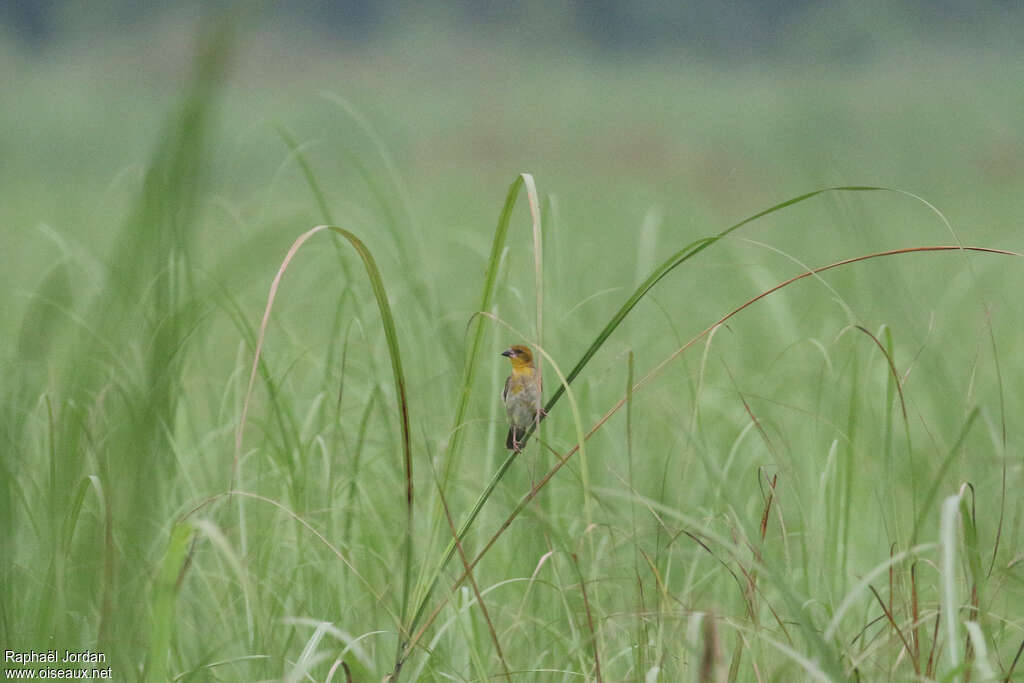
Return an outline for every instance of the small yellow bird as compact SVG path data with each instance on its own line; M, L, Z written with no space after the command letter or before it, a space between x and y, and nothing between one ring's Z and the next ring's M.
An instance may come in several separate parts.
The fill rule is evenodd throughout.
M512 366L512 371L505 383L502 395L510 425L506 440L506 448L519 453L524 446L528 429L542 418L545 414L542 408L542 379L534 363L531 350L523 345L514 345L500 354L508 358Z

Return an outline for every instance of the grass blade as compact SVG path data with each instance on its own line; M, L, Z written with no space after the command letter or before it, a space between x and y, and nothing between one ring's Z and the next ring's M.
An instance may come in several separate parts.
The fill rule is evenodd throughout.
M193 531L190 524L184 523L175 525L172 529L160 570L154 586L151 602L149 649L147 681L163 682L168 680L167 667L173 634L174 612L178 586L178 577L185 562Z
M471 323L473 328L454 417L451 436L445 454L445 467L441 485L446 488L450 474L456 464L463 436L462 424L468 407L480 348L483 338L484 322L480 317ZM490 310L494 295L495 285L512 213L520 190L528 177L532 185L532 177L525 173L517 176L509 188L492 243L480 304L478 310L486 312Z
M656 284L678 266L733 232L755 220L825 193L833 192L896 191L889 188L870 186L837 186L818 190L800 195L774 205L754 214L727 228L714 236L702 238L691 243L675 253L652 272L650 276L641 284L612 317L567 376L567 381L570 385L591 359L630 312ZM545 411L549 413L561 397L563 390L560 386L545 405Z
M957 560L956 556L957 524L960 514L960 501L962 494L946 497L943 502L941 510L940 535L940 552L941 588L940 609L946 633L946 645L951 671L957 671L961 663L961 655L958 632L960 600L957 594L955 577Z
M410 425L406 387L396 329L381 274L371 253L362 241L349 231L332 225L321 225L313 228L297 238L288 251L272 282L261 324L241 416L235 437L235 456L233 460L230 491L233 487L241 452L242 440L250 401L271 311L281 279L298 250L304 243L317 233L329 230L345 238L357 252L363 262L381 317L392 368L401 425L405 486L406 524L403 547L403 578L401 624L405 627L408 608L412 561L412 534L414 493ZM400 648L404 639L400 637Z

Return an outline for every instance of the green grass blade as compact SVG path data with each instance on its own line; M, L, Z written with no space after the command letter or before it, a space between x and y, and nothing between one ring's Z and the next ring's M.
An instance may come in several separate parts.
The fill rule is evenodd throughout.
M446 488L451 473L456 463L464 432L461 428L468 407L477 365L477 360L484 333L484 322L482 318L478 318L472 322L471 342L466 357L452 428L452 434L445 453L445 464L442 479L442 487ZM528 174L519 174L509 187L504 205L498 221L487 266L485 281L478 310L486 312L490 310L494 295L495 285L500 265L501 252L504 248L511 217L519 192L523 185Z
M242 449L242 440L255 379L260 363L263 345L273 304L282 278L295 255L302 245L317 233L327 230L334 232L347 240L357 252L363 262L381 317L392 368L401 426L405 487L406 523L403 546L403 578L401 624L406 624L412 568L413 480L411 438L406 385L397 334L382 276L370 251L361 240L348 230L333 225L320 225L299 236L293 243L282 262L271 284L256 344L255 353L241 415L235 436L235 453L230 480L233 486Z
M979 409L975 407L968 415L956 441L935 472L931 486L925 496L922 504L918 510L910 542L911 547L916 544L924 522L942 484L943 477L955 458L958 454L973 424L979 413Z
M651 274L634 292L608 322L567 376L568 384L573 381L629 313L657 283L678 266L733 232L755 220L825 193L839 192L894 191L889 188L870 186L838 186L818 190L800 195L774 205L754 214L731 226L714 236L698 239L677 252L654 270ZM559 400L564 390L559 386L544 407L548 413Z
M382 320L391 363L401 424L403 455L405 474L405 499L407 514L404 548L404 563L401 616L405 625L408 608L413 550L412 545L414 495L412 455L407 393L397 333L381 274L371 253L362 241L345 229L329 226L329 229L347 239L356 250L362 260L375 297Z
M169 680L167 667L174 630L175 608L179 577L183 568L193 532L191 525L186 523L175 525L172 529L162 563L153 588L151 603L148 667L146 681L161 682Z

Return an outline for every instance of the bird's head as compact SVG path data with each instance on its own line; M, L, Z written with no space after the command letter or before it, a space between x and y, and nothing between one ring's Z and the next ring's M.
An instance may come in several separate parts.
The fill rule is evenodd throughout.
M513 345L500 354L508 358L514 368L533 366L533 356L531 350L527 347L523 345Z

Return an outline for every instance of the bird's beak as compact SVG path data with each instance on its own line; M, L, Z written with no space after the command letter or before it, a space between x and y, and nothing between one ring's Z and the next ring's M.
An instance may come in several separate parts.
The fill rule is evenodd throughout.
M514 353L515 352L511 349L507 349L502 352L501 353L500 355L507 357L511 357Z

